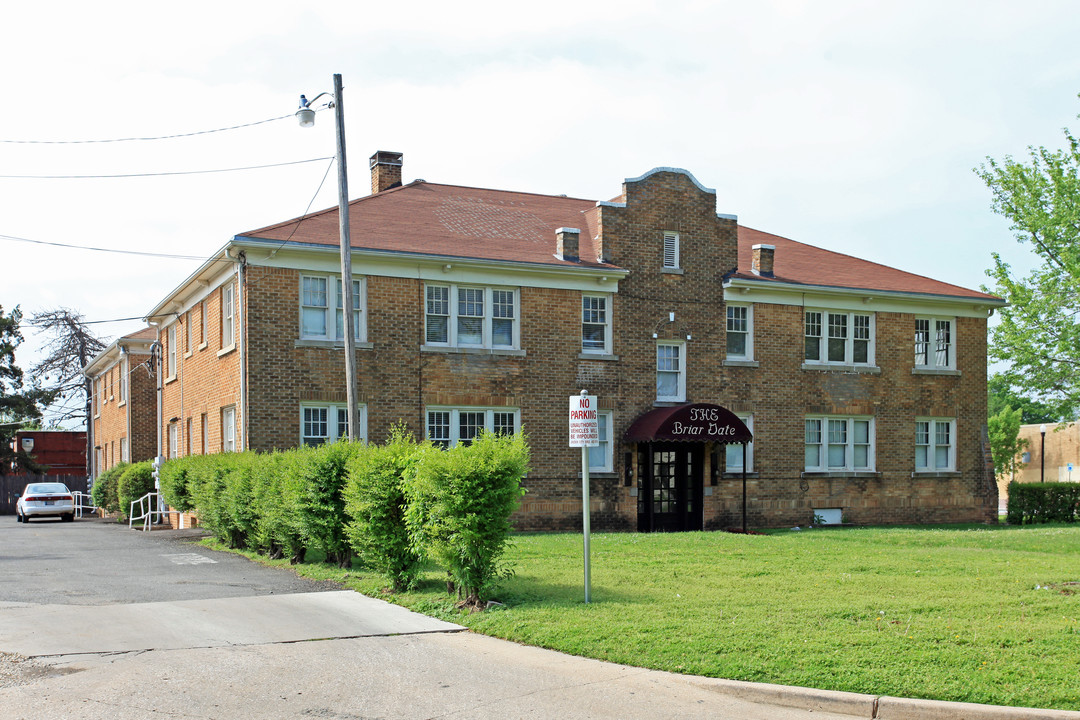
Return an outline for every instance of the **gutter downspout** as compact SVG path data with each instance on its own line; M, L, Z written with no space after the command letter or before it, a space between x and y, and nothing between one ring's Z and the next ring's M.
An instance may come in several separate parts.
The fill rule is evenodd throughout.
M239 326L239 337L240 391L240 420L242 424L242 431L239 435L238 451L248 450L249 445L249 420L246 414L246 403L248 391L247 384L246 359L246 314L243 309L246 302L246 289L244 285L246 273L246 251L240 250L238 254L239 263L237 269L237 291L236 306L237 322Z

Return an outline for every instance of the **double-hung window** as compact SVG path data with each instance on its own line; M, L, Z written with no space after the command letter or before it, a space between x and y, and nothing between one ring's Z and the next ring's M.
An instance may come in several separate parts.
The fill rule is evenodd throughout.
M425 341L427 345L442 346L513 349L518 347L519 326L518 293L515 289L448 285L427 285L425 291Z
M177 423L170 423L168 426L168 446L169 458L178 458L178 436L179 428Z
M656 377L657 401L668 402L681 402L685 400L686 392L686 369L685 344L677 342L657 342L657 372Z
M932 318L916 317L915 322L915 365L917 369L942 370L951 370L956 368L954 337L954 320L950 318Z
M222 452L232 452L236 451L236 409L234 405L221 410L221 430Z
M955 470L955 419L926 418L916 420L915 465L916 472L939 472Z
M340 277L316 275L301 275L301 338L311 340L343 340L345 331L345 318L343 312L343 285ZM352 281L354 338L359 341L365 337L363 286L362 280L355 277Z
M128 374L128 363L126 357L120 361L118 368L119 370L119 375L118 379L119 385L119 403L123 404L127 402Z
M872 471L874 467L874 427L873 418L823 416L819 417L806 417L804 425L804 467L807 472L855 471Z
M678 232L665 231L663 235L663 269L680 269L680 237Z
M427 413L427 436L434 445L445 448L454 446L459 443L468 444L484 430L499 434L514 434L520 429L518 411L514 409L504 408L439 408L429 407Z
M224 349L231 347L235 344L235 304L234 283L230 282L222 287L221 292L221 348Z
M819 364L872 365L874 361L874 316L871 314L821 310L807 310L804 316L804 362Z
M611 411L597 411L599 445L588 448L589 467L591 471L602 472L611 472L613 468L613 445L612 441L613 423Z
M727 358L733 360L753 360L752 306L732 304L728 303L726 307L726 324Z
M314 446L348 437L348 407L343 404L303 404L301 408L301 444L308 446ZM358 405L359 425L357 439L366 440L366 406Z
M734 443L725 445L725 463L724 472L729 473L741 473L743 470L743 448L741 443ZM753 472L753 442L746 444L746 472ZM748 414L737 414L737 417L745 424L747 428L753 432L753 416Z
M611 354L612 332L610 309L611 295L582 295L582 352L597 354Z
M176 324L172 324L168 329L167 336L167 356L165 374L166 378L170 378L175 376L177 372Z

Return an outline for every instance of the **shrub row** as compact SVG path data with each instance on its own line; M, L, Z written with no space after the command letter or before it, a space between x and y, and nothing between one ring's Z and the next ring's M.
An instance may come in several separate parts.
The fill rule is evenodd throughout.
M133 463L121 462L101 473L95 480L91 489L91 495L94 505L108 512L116 512L125 517L129 514L131 502L138 500L154 489L151 461Z
M1022 483L1013 482L1008 485L1008 499L1007 520L1009 524L1022 524L1060 522L1075 522L1080 519L1080 483Z
M321 551L329 562L348 567L355 553L364 564L384 574L397 591L415 586L422 560L432 558L450 573L448 588L470 607L480 605L489 597L498 580L511 572L502 560L511 529L510 518L524 492L519 483L528 469L529 451L523 435L503 436L485 433L470 444L444 450L417 441L398 427L384 445L342 442L270 453L248 452L185 457L168 461L161 467L161 486L165 501L176 510L197 512L201 523L225 544L301 562L310 550Z

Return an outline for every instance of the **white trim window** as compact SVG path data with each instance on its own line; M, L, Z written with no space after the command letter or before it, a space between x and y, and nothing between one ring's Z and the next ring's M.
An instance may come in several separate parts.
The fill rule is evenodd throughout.
M178 452L179 440L178 435L179 431L179 427L177 423L170 423L168 427L168 457L173 459L178 457Z
M425 344L438 346L517 349L519 344L518 290L511 288L498 288L475 286L438 285L430 284L425 287Z
M873 471L875 464L874 421L872 417L811 416L806 418L804 436L805 470L811 472L856 471Z
M120 437L120 458L122 462L130 462L128 443L128 437Z
M610 310L611 298L610 294L596 295L582 294L582 352L596 354L611 354L612 340L612 328Z
M233 452L237 450L236 441L236 410L235 406L222 408L221 412L222 434L221 432L222 452Z
M685 343L679 342L657 342L657 372L656 377L657 401L670 402L681 402L685 400L686 392L686 370Z
M804 362L816 364L869 365L874 364L874 336L875 318L874 314L817 310L806 310L804 320Z
M724 473L741 473L743 470L743 451L741 443L733 443L725 445L725 462ZM746 472L753 472L753 442L749 442L746 447ZM753 432L753 415L737 413L737 417L742 421L751 432Z
M235 302L234 283L231 282L221 287L221 349L232 347L235 343Z
M348 407L344 404L315 404L303 403L300 410L300 441L303 446L316 446L348 437ZM359 429L356 438L366 441L366 406L362 404L358 406Z
M338 341L344 339L343 288L340 276L331 276L302 274L300 278L300 335L301 339ZM366 335L366 317L363 300L365 283L362 278L353 277L353 307L354 339L362 342Z
M678 232L670 231L663 232L663 269L678 269L681 267L680 262L680 236Z
M200 304L200 346L205 346L207 343L207 303L204 299Z
M727 359L736 360L753 360L753 306L728 303L726 307L726 333Z
M589 470L597 472L613 472L613 444L612 440L613 426L613 411L597 411L599 446L588 447Z
M166 378L176 377L177 369L176 325L174 324L169 326L167 333L167 349L165 375Z
M956 436L954 419L932 418L916 418L915 467L917 472L942 472L955 470L956 462Z
M515 434L520 431L519 410L511 408L494 408L472 407L454 408L429 406L427 412L427 437L434 445L444 448L453 447L460 443L468 444L484 430L499 434Z
M119 367L119 376L118 380L119 384L119 403L122 404L126 403L128 399L128 362L126 357L121 360Z
M915 321L915 368L922 369L950 370L956 368L954 332L955 322L953 318L917 317Z

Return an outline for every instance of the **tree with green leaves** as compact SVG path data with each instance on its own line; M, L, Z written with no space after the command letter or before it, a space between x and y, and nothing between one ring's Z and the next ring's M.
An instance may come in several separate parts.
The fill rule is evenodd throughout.
M988 380L988 416L994 416L1007 409L1019 409L1021 413L1021 424L1058 423L1062 418L1062 414L1059 409L1045 402L1033 399L1018 392L1011 384L1007 377L1001 373L994 373Z
M1022 414L1022 410L1018 408L1013 409L1006 407L996 414L988 417L988 432L994 464L996 477L1000 480L1010 478L1019 469L1021 461L1021 454L1028 445L1028 441L1019 437Z
M11 440L24 423L40 419L42 415L41 407L51 402L53 394L32 382L25 388L23 371L15 364L15 350L24 340L19 326L22 318L21 310L17 305L11 313L6 315L0 305L0 475L13 469L37 472L42 468L20 448L12 449Z
M1009 363L1008 380L1029 394L1058 406L1066 417L1075 417L1080 405L1080 143L1068 129L1063 130L1068 146L1060 151L1030 146L1027 159L1021 162L1007 155L1001 162L990 158L976 170L993 194L992 210L1008 219L1019 243L1031 246L1040 263L1026 276L1020 277L996 252L993 256L994 266L987 272L997 285L991 290L1009 303L1000 310L1000 322L991 329L990 358Z

